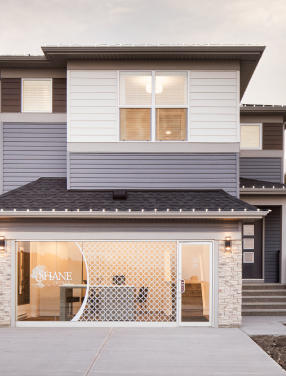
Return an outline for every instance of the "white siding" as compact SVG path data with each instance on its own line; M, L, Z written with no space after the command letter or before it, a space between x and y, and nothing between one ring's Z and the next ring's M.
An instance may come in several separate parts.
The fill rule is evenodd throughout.
M117 72L110 70L72 70L68 72L68 142L110 142L118 140L118 129L117 112L118 102L117 95L118 91Z
M119 142L118 92L118 71L114 70L68 70L68 142ZM190 142L239 142L240 137L239 126L239 71L209 71L189 71L189 129L188 136Z
M235 71L190 71L189 97L190 109L189 134L191 142L239 142L239 72Z

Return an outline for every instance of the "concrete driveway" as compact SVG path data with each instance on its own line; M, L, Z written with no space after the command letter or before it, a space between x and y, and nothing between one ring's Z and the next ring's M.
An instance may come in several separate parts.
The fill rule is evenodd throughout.
M98 376L125 375L148 376L152 375L201 376L243 376L271 376L286 375L284 371L244 333L238 329L186 328L118 328L114 329L104 328L0 328L0 376L30 376L55 375L59 376L94 375Z

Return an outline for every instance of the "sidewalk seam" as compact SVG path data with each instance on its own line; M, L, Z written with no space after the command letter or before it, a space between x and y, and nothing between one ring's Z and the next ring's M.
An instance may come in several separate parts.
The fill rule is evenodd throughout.
M89 375L91 371L94 367L96 363L103 351L105 346L106 346L112 334L112 329L114 328L110 328L103 342L96 353L89 366L85 372L83 376L87 376Z

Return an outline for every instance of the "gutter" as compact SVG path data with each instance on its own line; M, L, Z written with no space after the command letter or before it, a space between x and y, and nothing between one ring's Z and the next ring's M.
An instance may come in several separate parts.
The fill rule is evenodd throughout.
M286 190L285 188L281 189L277 188L270 189L272 188L243 188L245 189L240 189L240 193L241 195L246 194L255 194L253 195L261 194L259 195L267 194L272 195L270 194L280 195L284 195L286 194Z
M70 54L111 53L118 53L122 54L127 53L144 53L146 54L155 52L176 54L174 53L189 53L194 54L199 53L210 54L214 53L225 54L229 54L253 55L261 57L266 47L262 45L207 45L164 45L160 44L150 45L126 45L122 44L120 45L115 45L73 46L42 46L41 48L44 54L48 58L51 56Z
M215 219L219 218L236 219L242 219L246 218L257 219L265 217L272 210L252 210L236 211L232 210L228 211L208 211L206 208L206 211L182 211L184 210L176 211L171 211L167 210L163 212L155 210L153 211L107 211L104 210L100 211L68 211L67 209L63 211L55 211L54 209L50 211L44 211L40 209L39 211L30 211L29 209L25 211L18 211L15 209L12 211L0 209L0 218L62 218L67 219L74 218L78 219L83 218L93 219L104 218L113 219L117 218L121 219L126 218L146 218L150 219L159 218L157 219L168 218L177 219L182 218L187 219L191 218L202 219Z

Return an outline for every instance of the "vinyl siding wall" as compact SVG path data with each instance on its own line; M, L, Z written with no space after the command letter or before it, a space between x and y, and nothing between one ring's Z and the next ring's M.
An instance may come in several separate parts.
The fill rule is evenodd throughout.
M3 188L4 192L8 191L28 183L41 177L66 177L66 124L44 123L4 123L3 128Z
M283 125L281 124L277 124L263 123L263 150L283 150Z
M2 78L1 83L1 112L21 112L21 78Z
M265 217L265 228L264 261L264 278L265 282L279 282L279 273L280 255L278 251L281 251L281 207L266 207L273 211Z
M240 177L262 180L273 182L281 182L282 178L282 158L253 158L242 157L240 160Z
M190 76L189 92L190 116L189 126L190 140L193 142L239 142L239 129L238 125L239 121L239 72L231 71L191 71Z
M56 113L65 113L66 111L66 95L67 97L66 88L66 78L53 78L52 91L53 89L52 98L52 102L53 112Z
M103 153L99 154L91 153L70 153L69 161L70 165L70 189L117 189L121 188L126 189L224 189L229 193L236 196L238 193L238 153L170 153Z
M68 142L119 142L118 83L118 71L114 70L68 70ZM189 71L189 104L188 133L190 142L239 142L239 71L203 71Z
M22 94L21 90L22 86L21 78L17 77L15 78L2 78L0 83L1 89L1 107L0 111L4 113L19 113L22 111L21 106L21 102ZM66 113L66 99L67 95L66 82L66 78L57 77L52 79L52 109L53 113ZM43 77L39 76L39 71L35 71L30 73L29 78L45 78L51 78L53 72L49 72L49 75L43 73ZM28 75L21 72L24 79Z
M106 141L104 142L118 141L119 134L118 119L118 108L117 110L118 99L117 90L118 92L117 72L110 70L105 71L99 70L77 70L68 72L68 140L75 142L95 142Z

